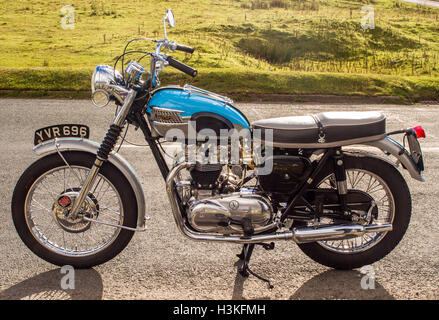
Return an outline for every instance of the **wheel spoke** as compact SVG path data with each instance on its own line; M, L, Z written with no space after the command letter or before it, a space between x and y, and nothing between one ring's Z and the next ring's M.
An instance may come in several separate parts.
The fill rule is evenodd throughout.
M346 173L348 185L348 189L353 189L367 193L372 199L379 199L375 201L378 211L378 217L374 217L376 222L385 223L390 223L393 221L394 207L393 197L389 188L385 182L377 175L369 171L362 169L348 169ZM354 238L326 241L318 241L319 244L331 251L339 253L348 254L363 251L378 243L386 233L366 233L362 235ZM333 173L322 180L317 186L319 188L325 188L331 185L335 179L335 177Z
M99 225L79 218L75 220L68 220L68 215L63 213L52 214L52 210L56 210L57 200L64 192L71 195L79 192L82 183L89 172L89 168L74 166L64 166L50 170L38 178L34 183L27 197L27 202L25 207L28 224L32 226L31 231L34 237L47 248L60 254L78 256L92 254L102 250L112 243L122 229ZM123 223L123 208L119 194L111 182L99 173L98 182L86 198L88 204L83 213L96 218L102 214L102 220L111 220L118 224Z

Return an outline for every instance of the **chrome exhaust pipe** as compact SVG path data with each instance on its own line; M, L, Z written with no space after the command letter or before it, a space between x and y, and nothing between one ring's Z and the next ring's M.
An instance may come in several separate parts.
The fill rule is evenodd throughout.
M360 236L364 235L366 233L377 232L385 232L392 231L392 224L377 224L375 225L364 226L358 225L334 226L295 229L292 231L260 235L254 235L250 237L205 234L192 232L186 228L183 229L184 235L193 240L206 241L214 241L229 242L243 244L250 244L282 240L292 240L297 243L306 243L327 240L337 240Z
M281 240L288 240L292 239L293 234L291 231L271 234L259 235L254 235L249 237L239 236L235 236L207 234L193 232L184 227L184 235L193 240L204 241L210 241L225 242L241 244L251 244Z
M166 188L176 225L183 235L192 240L205 241L214 241L247 244L266 242L280 240L292 240L298 243L304 243L325 240L336 240L345 238L361 236L366 233L377 232L387 232L393 229L392 224L378 224L365 226L359 225L350 225L328 226L301 228L295 228L291 231L268 234L257 235L253 235L249 237L237 236L232 236L216 234L209 234L192 231L187 227L180 210L176 197L176 193L174 190L174 179L178 172L193 165L185 162L173 168L168 175L166 182Z
M376 224L372 225L365 226L359 225L346 225L330 226L311 228L307 228L293 229L293 240L297 243L303 243L319 241L324 240L336 240L353 237L361 236L366 233L377 232L375 233L392 231L393 227L392 224Z

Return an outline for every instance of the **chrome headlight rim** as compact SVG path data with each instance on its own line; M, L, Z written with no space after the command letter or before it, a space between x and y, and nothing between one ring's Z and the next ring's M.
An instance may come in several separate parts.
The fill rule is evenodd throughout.
M92 77L91 84L92 92L98 89L103 89L110 85L120 85L124 83L122 75L116 70L112 67L108 65L98 65L95 69Z
M107 106L109 104L110 100L110 95L106 90L102 89L97 89L92 92L91 102L92 100L93 105L97 107L98 108L103 108Z
M116 70L112 67L108 65L97 65L91 79L92 99L92 103L96 106L100 108L105 107L109 103L103 104L98 103L94 97L95 92L99 93L96 95L101 95L103 90L108 96L108 103L112 97L117 98L115 99L121 103L123 103L129 91L123 86L125 82L124 81L122 75Z

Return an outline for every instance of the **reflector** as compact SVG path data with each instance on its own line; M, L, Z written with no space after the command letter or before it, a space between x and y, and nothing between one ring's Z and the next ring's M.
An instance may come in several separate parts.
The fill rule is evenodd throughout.
M71 201L69 197L65 196L64 196L58 200L58 202L62 207L66 207L70 205L71 203Z

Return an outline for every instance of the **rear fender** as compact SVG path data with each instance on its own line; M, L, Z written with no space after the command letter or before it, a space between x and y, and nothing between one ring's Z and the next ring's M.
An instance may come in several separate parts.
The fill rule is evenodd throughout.
M132 166L119 154L112 151L109 156L108 161L121 171L124 176L126 177L132 188L135 194L137 203L138 215L137 228L144 228L145 224L146 203L142 185L140 179ZM33 148L33 151L38 155L45 155L55 153L59 151L81 151L96 154L100 145L94 141L78 138L58 138L60 139L51 140L38 145Z
M411 177L419 181L423 182L425 181L420 171L417 167L409 152L402 146L398 142L388 137L378 140L364 143L362 144L378 148L388 155L390 154L394 156L402 165L410 173Z

